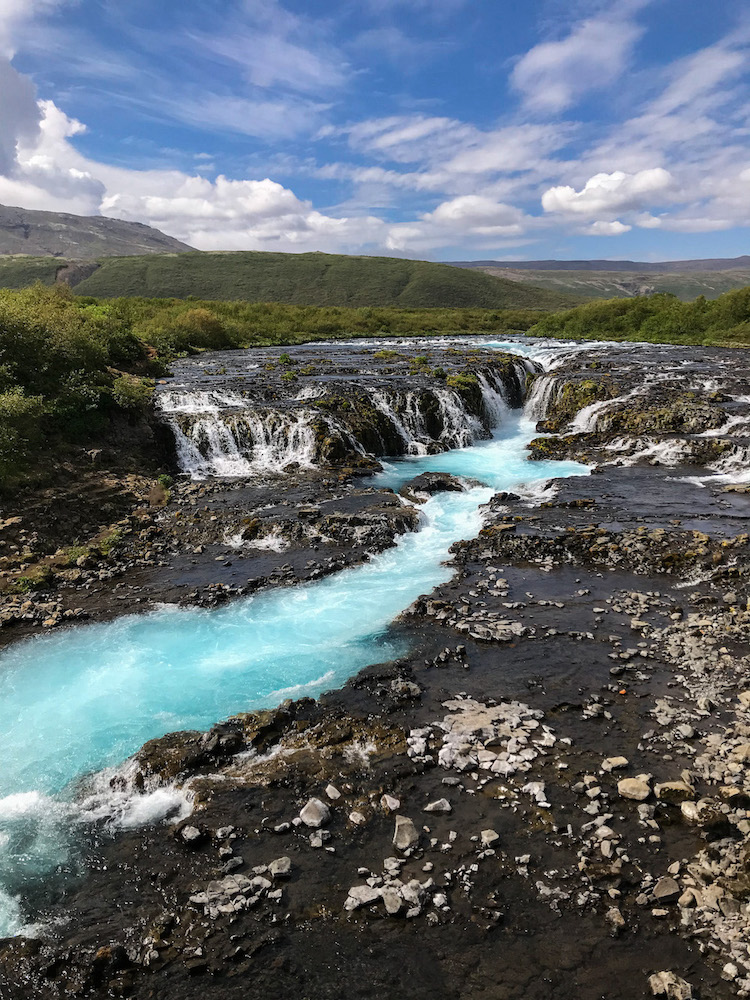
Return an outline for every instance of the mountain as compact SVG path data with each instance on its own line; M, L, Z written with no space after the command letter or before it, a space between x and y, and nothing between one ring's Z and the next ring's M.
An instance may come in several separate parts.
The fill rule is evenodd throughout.
M561 293L587 298L625 298L664 292L673 294L682 300L689 301L701 295L713 300L725 292L750 285L750 255L731 259L713 259L651 263L601 260L585 261L526 261L506 262L490 261L452 262L455 267L477 271Z
M190 296L210 300L237 300L317 306L383 307L394 306L417 308L434 307L555 309L572 307L582 300L476 271L455 268L448 265L397 258L352 256L317 253L296 253L246 252L200 252L119 257L103 257L96 261L72 262L44 259L15 258L0 260L0 287L20 287L37 277L49 285L60 279L71 285L78 294L101 297L140 296L159 298L186 298Z
M24 255L29 256L86 259L115 255L136 255L167 252L178 253L193 250L189 246L146 225L99 217L85 217L61 213L29 210L20 208L0 206L0 255Z
M446 262L456 267L484 270L490 269L494 270L575 271L605 271L651 273L657 274L720 271L727 271L750 268L750 256L747 255L729 259L720 258L655 262L641 262L614 260L583 260L491 261L460 261Z

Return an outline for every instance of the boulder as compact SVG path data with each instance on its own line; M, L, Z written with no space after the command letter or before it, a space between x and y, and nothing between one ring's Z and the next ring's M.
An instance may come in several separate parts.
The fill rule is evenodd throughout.
M621 797L637 801L643 801L650 797L651 791L650 787L647 781L642 778L623 778L618 783L618 791Z
M423 808L423 812L434 813L447 814L452 812L452 807L449 801L444 798L432 802Z
M268 871L274 879L288 878L291 873L291 861L289 857L285 856L271 862L268 866Z
M331 815L329 807L319 799L315 798L311 798L303 808L300 813L300 818L306 826L317 829L325 825L330 821Z
M393 844L398 850L405 851L416 845L419 839L419 834L412 820L407 817L401 816L396 816Z
M666 904L674 902L679 899L681 892L680 887L676 880L670 877L661 877L657 882L653 890L653 894L655 898L659 903Z
M399 491L400 495L413 502L420 502L433 495L443 492L464 492L466 488L465 484L458 478L448 473L427 471L421 474L403 485Z
M695 793L689 784L683 781L674 781L657 784L654 789L656 797L661 800L673 803L678 803L695 797Z
M349 911L356 910L365 906L371 905L381 898L381 890L365 885L351 887L343 907Z

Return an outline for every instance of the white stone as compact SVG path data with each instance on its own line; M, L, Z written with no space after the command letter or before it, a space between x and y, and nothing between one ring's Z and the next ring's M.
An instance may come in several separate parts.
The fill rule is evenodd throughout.
M440 813L447 814L452 812L452 807L449 801L444 798L440 799L430 803L422 810L429 813Z
M345 910L352 911L370 905L380 899L382 890L365 885L351 887L344 905Z
M300 812L299 818L307 826L313 828L318 828L327 824L330 820L331 814L328 805L316 798L311 798Z
M419 834L414 824L410 818L402 816L396 816L393 844L399 850L404 851L416 845L419 839Z

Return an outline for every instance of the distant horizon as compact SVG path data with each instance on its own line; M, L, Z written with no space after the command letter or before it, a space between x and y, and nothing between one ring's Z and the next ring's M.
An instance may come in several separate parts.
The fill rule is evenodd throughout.
M642 264L652 266L660 264L671 265L682 263L688 264L703 261L723 261L730 262L750 256L750 252L729 257L673 258L669 259L639 260L630 257L526 258L518 256L510 257L486 257L441 259L427 256L421 257L404 254L390 254L386 252L348 251L301 249L267 250L255 248L220 250L202 250L197 247L191 247L193 252L235 253L242 252L270 252L296 254L315 253L350 256L378 257L385 256L417 261L422 260L435 263L500 265L527 264L617 263ZM60 212L52 214L68 215L84 219L106 219L110 221L131 221L98 214L84 215L73 212ZM23 212L36 211L48 212L53 210L41 209L28 209L18 205L6 205L0 204L0 208ZM12 254L9 256L38 256L35 254ZM134 224L149 225L135 220Z

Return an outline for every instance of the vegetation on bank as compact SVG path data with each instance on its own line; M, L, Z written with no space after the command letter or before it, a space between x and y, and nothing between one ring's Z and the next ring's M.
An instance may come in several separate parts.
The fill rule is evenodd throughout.
M631 299L614 299L589 303L576 308L542 317L529 333L534 336L581 340L608 340L682 344L687 345L750 346L750 287L725 293L711 302L702 296L689 303L680 301L669 293Z
M21 291L0 290L0 488L10 489L31 472L40 478L47 464L77 449L96 447L111 437L113 426L138 423L148 411L155 378L166 374L168 361L195 352L259 346L285 346L319 340L380 337L444 336L472 334L499 337L526 332L536 336L590 340L601 339L737 346L750 346L750 288L731 292L710 303L701 297L689 305L667 295L592 303L552 315L525 309L428 309L319 307L247 302L132 298L105 300L74 295L67 286L46 287L39 283ZM300 373L282 350L279 360L291 381Z
M271 302L305 306L432 308L524 308L547 309L564 308L576 304L581 299L490 275L438 263L383 257L368 257L316 253L226 252L155 253L129 257L104 257L83 267L71 266L63 279L73 286L77 294L106 298L121 297L186 298L191 296L218 301ZM66 262L57 258L15 258L0 259L0 285L19 288L38 278L50 285Z
M59 457L72 448L96 447L111 431L113 423L140 420L149 406L154 378L166 373L166 364L174 358L201 351L261 346L290 345L317 340L371 337L442 335L480 333L499 336L526 331L539 319L541 313L532 310L424 309L309 307L259 303L123 298L108 301L74 295L67 286L37 286L19 291L0 290L0 487L11 488L27 471L39 471L44 458ZM290 360L280 355L282 365Z

